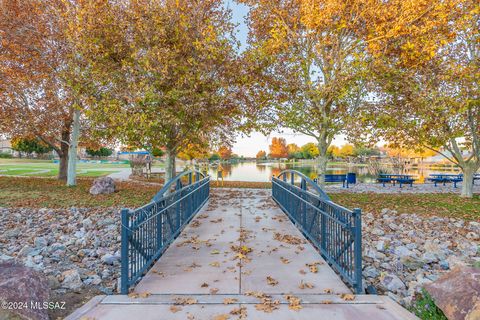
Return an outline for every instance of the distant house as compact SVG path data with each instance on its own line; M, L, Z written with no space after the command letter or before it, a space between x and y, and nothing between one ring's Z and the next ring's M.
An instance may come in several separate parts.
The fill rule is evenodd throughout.
M7 139L0 139L0 153L6 153L13 154L14 152L11 147L11 140Z

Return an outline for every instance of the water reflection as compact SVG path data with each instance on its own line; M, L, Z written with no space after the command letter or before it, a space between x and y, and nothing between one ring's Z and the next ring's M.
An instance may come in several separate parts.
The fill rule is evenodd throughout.
M228 181L243 181L268 182L273 174L276 176L282 171L286 169L293 169L301 172L312 179L317 177L317 171L315 163L311 162L282 163L276 162L263 162L257 163L253 161L251 162L222 163L224 179ZM357 175L357 181L364 182L375 182L378 172L367 165L363 164L333 163L328 165L327 173L336 174L343 174L354 171ZM408 168L404 168L398 173L396 169L389 167L382 168L384 172L410 174L415 175L419 182L423 182L426 177L433 173L459 173L457 169L453 166L438 166L420 165L418 166L412 166ZM215 166L210 166L209 173L212 177L217 178L217 171Z

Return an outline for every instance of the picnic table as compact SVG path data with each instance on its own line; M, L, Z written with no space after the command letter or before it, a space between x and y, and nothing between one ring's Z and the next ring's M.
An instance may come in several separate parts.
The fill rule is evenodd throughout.
M457 183L463 181L463 175L461 174L430 174L428 180L434 182L435 187L437 187L437 183L441 183L445 186L447 182L451 182L454 184L454 188L457 188Z
M379 174L379 176L377 179L377 181L382 183L385 188L385 183L391 183L395 186L396 182L397 184L398 182L401 189L403 184L408 184L413 187L413 182L416 180L413 175L403 174Z
M325 174L324 176L325 182L342 182L343 189L344 188L349 188L349 181L347 178L347 174ZM316 183L318 183L318 178L315 178L313 181Z

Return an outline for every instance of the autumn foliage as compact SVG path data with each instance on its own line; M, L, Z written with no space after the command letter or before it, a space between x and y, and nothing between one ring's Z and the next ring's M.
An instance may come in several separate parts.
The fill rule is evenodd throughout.
M273 137L272 140L270 147L269 145L270 157L275 159L282 158L287 158L288 156L288 150L286 142L287 141L283 138Z

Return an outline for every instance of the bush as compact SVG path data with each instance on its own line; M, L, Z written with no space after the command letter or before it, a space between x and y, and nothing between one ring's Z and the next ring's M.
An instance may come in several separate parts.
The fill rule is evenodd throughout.
M98 149L91 149L87 148L86 151L87 154L93 157L106 157L110 156L113 152L111 149L103 147L102 147Z
M13 155L9 153L6 153L0 152L0 158L7 159L9 159L13 158Z
M421 294L417 298L414 305L410 310L421 319L426 320L448 320L446 316L443 314L442 310L438 308L432 298L425 289L422 289Z

